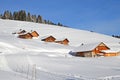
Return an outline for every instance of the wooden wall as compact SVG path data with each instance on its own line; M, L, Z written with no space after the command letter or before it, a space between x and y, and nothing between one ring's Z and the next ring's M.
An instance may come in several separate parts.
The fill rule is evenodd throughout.
M76 56L85 57L92 57L92 52L91 51L88 51L84 52L78 52L77 51Z
M105 58L106 57L113 56L118 56L120 54L116 53L104 53Z
M40 35L35 31L30 34L34 37L38 37Z
M101 50L109 50L109 48L103 44L101 44L97 46L92 52L96 53L94 54L101 53Z
M25 39L32 39L32 35L29 33L26 34L17 36L20 38Z

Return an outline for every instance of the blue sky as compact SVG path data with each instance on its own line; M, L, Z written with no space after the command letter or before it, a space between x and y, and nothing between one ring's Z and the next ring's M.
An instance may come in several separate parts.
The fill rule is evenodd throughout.
M28 12L30 12L32 14L40 14L45 19L52 20L50 21L56 22L54 23L60 22L71 27L72 28L74 28L86 30L93 31L104 34L110 35L114 34L115 35L120 35L120 0L0 0L0 13L2 13L6 10L14 11L25 10Z

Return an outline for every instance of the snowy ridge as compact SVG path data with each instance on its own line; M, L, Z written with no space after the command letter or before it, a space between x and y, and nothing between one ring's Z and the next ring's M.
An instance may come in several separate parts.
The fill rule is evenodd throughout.
M9 20L4 20L0 19L0 79L5 80L109 80L119 80L120 78L120 66L119 62L120 60L120 56L115 57L111 57L87 58L75 57L69 54L70 51L79 46L83 43L84 44L90 43L103 42L109 46L112 50L115 50L120 51L120 43L119 45L120 40L109 36L93 32L83 30L79 30L70 28L60 27L51 25L39 24L30 22L26 22ZM38 38L30 39L21 39L16 37L19 35L11 34L18 31L20 29L27 30L25 31L29 32L32 30L34 30L38 32L40 36ZM64 45L52 42L53 43L45 42L41 41L41 38L48 35L52 35L57 39L67 38L70 42L69 45Z

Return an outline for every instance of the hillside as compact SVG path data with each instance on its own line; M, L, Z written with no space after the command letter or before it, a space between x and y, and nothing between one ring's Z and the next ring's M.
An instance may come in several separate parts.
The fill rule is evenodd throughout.
M69 54L69 52L75 48L83 43L83 44L97 42L103 42L107 44L111 49L116 50L120 50L120 39L113 38L113 37L93 32L83 30L79 30L70 28L54 26L52 25L40 24L29 22L18 21L10 20L4 20L0 19L0 78L2 78L2 80L31 80L29 79L36 80L108 80L106 79L113 80L119 80L120 78L120 70L119 72L120 63L119 65L120 58L119 56L115 57L111 57L87 58L75 57ZM38 39L23 39L17 38L18 34L11 34L18 31L21 29L23 29L29 32L32 30L34 31L34 30L38 32L40 36L39 37ZM49 36L47 35L51 35L58 39L68 38L70 42L69 41L69 45L61 45L63 44L44 42L40 40L45 36Z

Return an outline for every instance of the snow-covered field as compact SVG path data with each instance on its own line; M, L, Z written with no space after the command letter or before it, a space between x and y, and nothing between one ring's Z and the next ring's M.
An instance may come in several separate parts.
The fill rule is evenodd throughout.
M70 28L61 27L50 25L40 24L28 22L5 20L0 19L0 80L120 80L120 56L112 57L101 57L91 58L75 57L69 54L69 52L83 43L103 42L107 44L111 49L120 51L120 39L118 39L105 35L93 32L81 30L78 30ZM13 34L11 34L20 30L18 29L23 29L27 31L36 30L39 34L40 35L38 39L23 39L17 38L17 35ZM56 43L49 43L41 41L41 38L48 35L52 35L56 38L59 39L68 38L70 42L68 46Z

